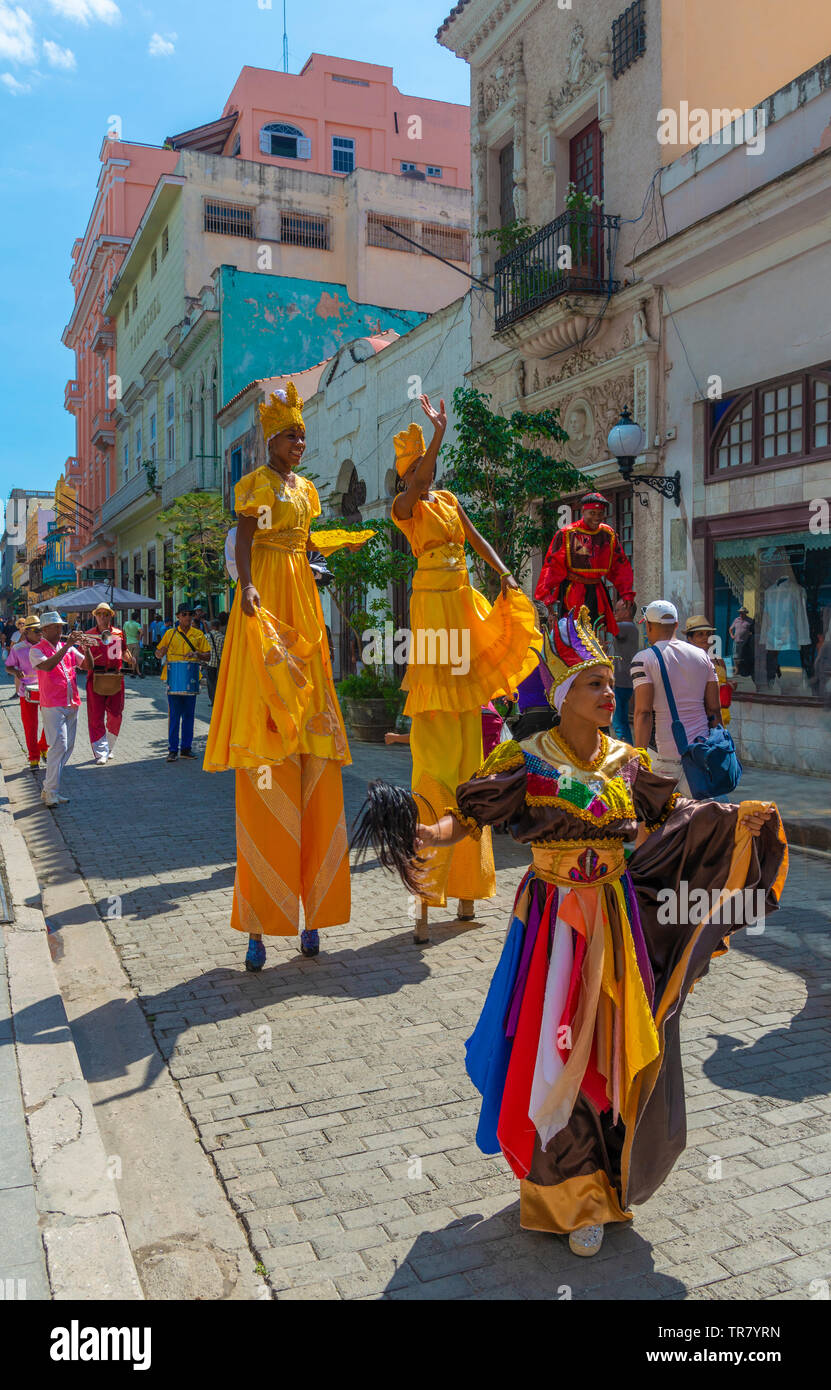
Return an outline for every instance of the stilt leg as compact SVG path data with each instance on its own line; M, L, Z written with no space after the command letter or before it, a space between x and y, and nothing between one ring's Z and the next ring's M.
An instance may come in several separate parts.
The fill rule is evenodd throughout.
M429 941L428 918L428 906L424 899L418 898L419 910L419 915L417 919L413 938L414 944L422 944Z

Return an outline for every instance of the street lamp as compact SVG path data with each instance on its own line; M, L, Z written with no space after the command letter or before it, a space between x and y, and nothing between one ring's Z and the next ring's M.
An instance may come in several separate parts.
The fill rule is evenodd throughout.
M636 490L641 484L645 484L667 499L672 499L680 508L680 469L670 476L662 475L632 477L636 459L643 450L646 442L646 436L640 425L632 420L628 408L624 407L620 419L609 432L607 443L611 455L616 458L623 479L632 484L633 492L642 506L648 506L648 498Z

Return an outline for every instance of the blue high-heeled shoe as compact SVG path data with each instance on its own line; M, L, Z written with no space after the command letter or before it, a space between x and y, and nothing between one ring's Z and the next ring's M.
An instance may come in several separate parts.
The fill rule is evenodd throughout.
M306 957L311 957L316 956L319 952L319 934L317 930L304 930L301 934L301 953Z
M266 958L266 951L262 940L257 940L250 937L247 955L245 958L245 967L247 971L258 972L263 968Z

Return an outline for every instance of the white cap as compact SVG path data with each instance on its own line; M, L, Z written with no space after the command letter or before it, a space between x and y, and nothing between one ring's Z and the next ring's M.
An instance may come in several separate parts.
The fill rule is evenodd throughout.
M642 610L645 621L660 624L678 623L678 613L676 607L667 600L655 600Z
M41 626L51 625L52 624L65 625L65 621L57 611L48 611L40 613L40 622Z

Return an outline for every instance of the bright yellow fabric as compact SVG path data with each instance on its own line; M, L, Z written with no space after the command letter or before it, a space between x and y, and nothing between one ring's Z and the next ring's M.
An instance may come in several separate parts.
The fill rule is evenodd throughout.
M435 711L414 715L411 726L410 743L413 763L412 786L423 824L435 824L445 813L447 808L456 806L456 787L473 776L482 759L481 712L477 709L456 715ZM445 906L448 896L469 899L491 898L495 893L495 876L490 827L485 827L479 840L468 835L455 846L427 851L428 866L423 897L430 905Z
M178 626L166 631L159 644L157 650L166 653L167 659L162 670L162 679L167 681L167 663L177 661L196 661L193 648L196 652L209 653L210 649L208 641L204 633L192 625L187 631L187 638L191 645L190 648Z
M373 530L349 531L342 529L333 529L329 530L312 531L310 535L311 545L325 557L346 546L353 545L363 545L377 533Z
M239 595L232 606L219 672L204 762L207 771L278 764L295 754L307 754L346 765L351 761L343 721L335 693L322 609L305 550L311 519L320 514L320 504L314 484L297 474L295 485L289 489L275 471L265 466L239 480L234 501L238 514L257 516L259 525L252 542L251 578L263 605L257 616L244 615Z
M409 541L418 562L410 599L411 655L401 688L408 692L404 713L411 716L430 710L454 712L479 708L500 695L512 695L519 683L538 667L533 645L541 649L542 640L532 603L523 592L510 589L491 606L485 597L470 585L464 553L464 533L455 496L451 492L439 490L415 504L412 518L398 519L393 508L392 519ZM442 645L428 637L429 633L446 633L446 655L442 656Z
M350 880L341 768L333 761L300 754L273 768L236 771L237 860L231 925L237 930L258 935L295 935L299 928L299 903L303 902L306 929L311 930L348 922L350 915Z

